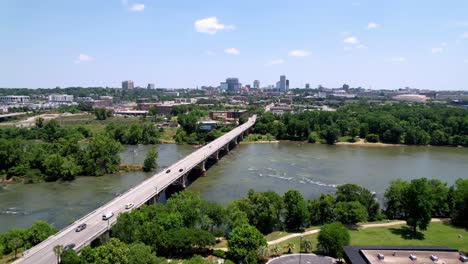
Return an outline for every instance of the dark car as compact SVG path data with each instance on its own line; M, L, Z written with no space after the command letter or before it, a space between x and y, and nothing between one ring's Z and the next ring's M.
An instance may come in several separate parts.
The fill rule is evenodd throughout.
M73 243L66 245L63 249L64 251L72 249L76 246L74 243Z
M166 172L166 173L170 173L171 171L169 168Z
M80 224L75 230L77 232L79 232L83 230L87 227L87 224L83 223L84 224Z
M182 167L180 170L179 168L179 172L182 172L183 171Z

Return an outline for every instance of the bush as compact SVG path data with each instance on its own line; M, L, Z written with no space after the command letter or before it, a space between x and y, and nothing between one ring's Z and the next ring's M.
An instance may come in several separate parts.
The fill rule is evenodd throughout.
M308 141L310 143L315 143L319 140L319 136L318 136L317 132L312 132L309 134Z
M367 142L375 143L379 142L379 136L376 134L368 134L365 139L366 139Z
M214 250L212 254L212 255L216 257L225 259L226 257L226 252L222 250Z

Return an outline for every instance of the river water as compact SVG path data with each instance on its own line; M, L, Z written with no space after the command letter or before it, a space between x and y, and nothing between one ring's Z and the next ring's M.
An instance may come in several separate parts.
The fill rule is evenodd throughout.
M468 178L468 148L430 147L376 147L354 146L333 146L292 142L284 142L269 144L241 144L207 171L206 176L196 179L187 189L200 193L202 198L222 203L245 196L249 188L261 191L273 190L281 194L290 189L299 189L307 199L314 198L323 193L333 193L337 185L347 183L356 183L374 191L381 197L389 182L399 177L408 180L422 177L437 178L451 185L458 178ZM99 177L80 177L72 182L64 182L29 184L5 184L0 187L0 233L4 233L9 229L26 227L36 220L41 219L53 224L57 228L61 228L103 204L152 175L151 173L131 172ZM193 151L194 147L169 144L158 146L159 157L158 162L161 170ZM122 155L122 163L141 164L150 146L128 146Z

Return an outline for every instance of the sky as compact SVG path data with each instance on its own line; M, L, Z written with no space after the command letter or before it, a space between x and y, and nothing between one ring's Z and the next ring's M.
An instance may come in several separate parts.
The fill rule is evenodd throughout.
M155 83L156 87L175 88L192 88L205 85L217 86L228 77L238 77L243 84L249 84L258 79L262 86L276 83L281 75L286 75L290 82L290 87L303 87L307 82L312 86L339 87L345 83L355 87L378 89L396 89L408 86L421 89L452 90L468 90L468 0L226 0L0 0L0 87L17 87L36 88L80 86L87 87L103 86L120 87L123 80L133 80L136 86L145 86L149 83Z

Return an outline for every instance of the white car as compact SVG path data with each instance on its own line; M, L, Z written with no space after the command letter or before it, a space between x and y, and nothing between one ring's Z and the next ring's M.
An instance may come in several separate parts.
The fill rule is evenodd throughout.
M109 211L109 212L104 213L102 216L102 220L107 220L111 218L112 216L113 218L114 213Z
M129 203L125 205L125 209L130 209L135 205L133 203Z

